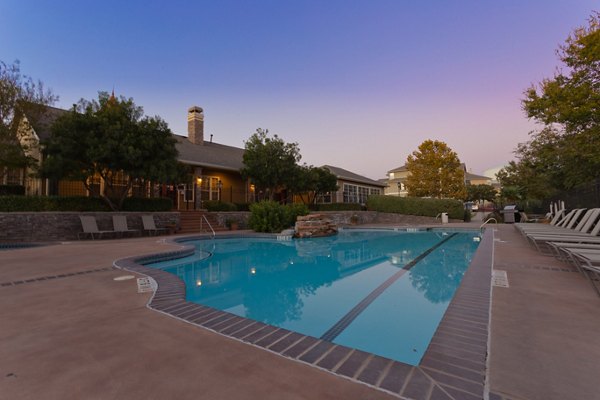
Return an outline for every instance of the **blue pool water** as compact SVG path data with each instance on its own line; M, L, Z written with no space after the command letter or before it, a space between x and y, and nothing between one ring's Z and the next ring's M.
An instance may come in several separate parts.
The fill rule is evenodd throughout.
M193 241L197 250L194 256L148 265L177 275L185 281L187 300L273 325L414 365L418 364L430 341L469 264L478 244L478 232L432 232L358 231L346 230L333 237L284 241L260 238L243 238Z

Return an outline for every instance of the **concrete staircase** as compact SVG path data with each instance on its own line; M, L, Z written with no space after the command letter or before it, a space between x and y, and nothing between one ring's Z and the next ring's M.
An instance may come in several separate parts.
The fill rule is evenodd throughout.
M210 228L202 217L205 216L212 227L216 232L229 230L227 227L219 225L216 215L205 211L180 211L180 223L181 229L178 234L208 233L212 232Z

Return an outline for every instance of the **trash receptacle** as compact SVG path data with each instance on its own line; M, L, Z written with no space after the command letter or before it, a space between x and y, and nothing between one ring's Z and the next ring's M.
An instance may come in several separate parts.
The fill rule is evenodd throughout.
M447 224L448 222L448 213L441 213L441 218L442 224Z
M517 206L515 205L508 205L504 207L504 209L500 212L503 214L504 222L507 223L515 223L515 216L518 212Z

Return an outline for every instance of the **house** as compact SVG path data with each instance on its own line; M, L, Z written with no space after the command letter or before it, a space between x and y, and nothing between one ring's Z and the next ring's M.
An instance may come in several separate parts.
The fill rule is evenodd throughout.
M357 174L342 168L328 165L321 166L327 169L337 177L337 181L338 191L333 193L326 194L322 198L317 200L318 203L352 203L365 204L369 196L383 194L386 184Z
M387 179L385 179L386 184L385 191L385 195L404 197L408 196L408 191L406 185L406 181L410 173L405 165L400 166L387 172ZM492 181L490 177L469 173L466 169L466 164L461 163L461 167L464 171L465 185L478 185L482 184L491 185Z
M240 170L243 165L244 149L213 142L204 138L204 116L202 108L194 106L188 110L188 136L173 135L176 140L176 147L179 153L178 160L189 167L193 183L180 185L174 184L151 188L134 188L132 194L145 196L151 193L172 198L175 208L181 210L202 208L202 201L222 201L238 203L247 203L254 199L253 186L241 177ZM10 171L6 176L9 183L19 184L25 186L25 194L29 195L90 196L82 182L73 181L42 179L30 176L29 171ZM42 158L39 143L51 136L51 125L68 110L46 106L37 118L28 118L24 115L19 119L18 136L22 144L26 141L38 144L38 146L31 146L32 155L41 162ZM104 184L99 177L94 179L102 192Z

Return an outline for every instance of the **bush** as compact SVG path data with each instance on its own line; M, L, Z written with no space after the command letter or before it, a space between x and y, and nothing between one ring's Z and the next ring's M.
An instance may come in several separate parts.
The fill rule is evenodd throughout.
M77 211L81 212L86 211L111 211L107 204L99 198L80 196L65 197L53 196L3 196L0 202L0 212L29 212L62 211L66 212L73 211ZM123 211L145 211L149 212L170 211L172 208L172 201L168 198L128 198L124 200Z
M287 221L286 226L294 226L298 216L303 216L309 214L309 209L305 204L299 203L293 203L285 206Z
M236 205L232 203L208 200L209 201L203 201L202 203L203 207L207 209L207 211L211 212L222 211L238 211L238 209Z
M172 199L163 197L153 198L149 198L129 197L124 200L122 208L123 211L137 211L152 212L171 211L173 207Z
M237 211L248 211L251 209L249 208L250 204L248 203L234 203L234 204L236 207Z
M427 216L434 217L443 212L448 212L449 218L456 219L464 219L464 207L462 201L450 199L443 199L408 197L399 197L379 195L373 195L368 198L367 205L368 210L409 215Z
M0 211L5 212L22 212L65 211L109 211L108 207L100 198L82 197L69 197L47 196L5 196L0 203Z
M0 185L0 196L19 195L25 195L25 187L21 185Z
M286 225L288 221L288 217L286 214L286 208L278 203L273 201L263 201L251 204L250 207L251 214L247 225L256 232L279 232L290 225Z
M311 205L311 209L318 211L361 211L363 207L361 204L353 203L332 203L330 204L317 204Z

